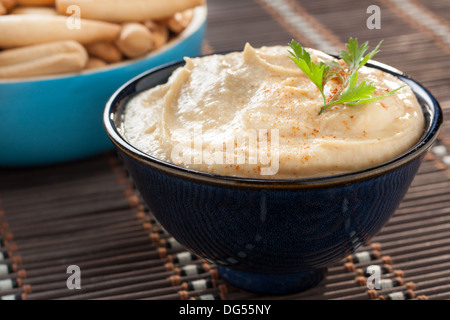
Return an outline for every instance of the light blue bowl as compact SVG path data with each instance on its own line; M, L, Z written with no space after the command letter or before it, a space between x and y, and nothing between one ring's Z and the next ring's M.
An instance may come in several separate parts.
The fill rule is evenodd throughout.
M120 63L97 71L90 71L64 76L14 80L0 80L0 166L29 166L44 165L84 158L112 150L113 146L103 128L102 116L105 104L109 98L123 83L149 69L173 61L179 60L186 56L195 56L200 54L206 26L207 7L197 7L191 24L177 39L142 59Z

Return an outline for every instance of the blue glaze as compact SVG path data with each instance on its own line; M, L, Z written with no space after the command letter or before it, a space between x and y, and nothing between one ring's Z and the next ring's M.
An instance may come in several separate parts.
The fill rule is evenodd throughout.
M152 213L171 235L195 254L218 265L222 277L242 289L267 294L284 294L304 290L317 284L322 278L323 270L352 253L360 246L366 244L386 223L399 205L408 189L427 151L436 139L443 121L440 106L428 91L412 79L379 66L373 65L398 76L412 88L423 108L426 124L422 138L415 146L395 159L375 167L356 172L320 178L272 180L221 176L179 167L147 155L127 143L120 134L123 109L131 96L166 81L168 76L183 63L176 63L149 71L124 84L110 99L105 109L104 118L105 129L118 150L123 162L136 186Z
M326 274L326 269L317 269L309 271L295 273L283 274L270 273L268 274L258 273L236 270L218 266L218 270L222 278L240 289L263 294L273 294L275 295L295 293L309 289L319 284L324 278Z
M121 63L98 71L89 71L74 75L53 77L40 80L8 81L0 81L0 118L3 122L0 126L0 166L27 166L48 164L78 159L98 154L113 149L113 145L104 131L102 120L102 115L105 104L111 95L125 82L143 72L157 66L173 61L177 61L186 56L196 56L200 54L206 26L206 11L201 13L201 18L195 30L180 41L175 42L162 52L153 54L146 58L130 62Z
M244 188L199 183L159 171L137 161L125 153L120 152L124 163L143 198L154 215L167 231L194 253L219 265L241 270L264 273L292 273L326 267L350 254L361 245L366 243L388 220L399 204L411 182L420 164L421 157L397 169L370 179L332 186L326 185L312 189Z

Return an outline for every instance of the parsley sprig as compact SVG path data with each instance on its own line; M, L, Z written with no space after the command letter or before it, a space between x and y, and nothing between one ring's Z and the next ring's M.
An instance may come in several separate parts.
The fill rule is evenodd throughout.
M368 49L368 42L363 43L360 47L357 39L350 38L346 46L347 51L341 49L341 59L345 62L346 68L345 68L335 61L315 63L311 59L310 55L300 44L293 40L290 44L292 51L289 49L290 57L293 61L305 74L314 84L319 90L323 99L323 105L318 113L321 114L330 107L337 104L350 105L357 105L372 102L394 94L404 86L395 89L385 94L374 96L373 94L376 88L372 82L368 83L364 80L358 84L358 70L363 66L378 53L382 42L381 42L369 53L365 55ZM326 83L333 78L337 78L341 83L340 89L329 99L325 96L324 88Z

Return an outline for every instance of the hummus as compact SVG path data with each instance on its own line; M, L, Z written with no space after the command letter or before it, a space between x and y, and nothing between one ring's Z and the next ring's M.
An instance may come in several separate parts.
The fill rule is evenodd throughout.
M222 175L257 178L280 178L284 179L323 176L360 170L380 164L394 158L409 149L422 135L424 128L423 112L411 89L406 86L393 95L368 104L352 106L336 105L319 115L324 100L315 86L288 56L288 47L281 46L254 48L247 43L243 52L235 52L224 55L213 55L195 58L185 58L186 64L174 71L168 82L141 93L131 99L126 107L122 128L125 139L136 148L156 158L188 168ZM376 87L375 95L380 95L404 85L402 81L391 75L370 67L363 67L358 71L359 81L373 82ZM317 50L307 49L314 62L335 59ZM329 81L325 87L326 96L331 96L339 87L339 81Z

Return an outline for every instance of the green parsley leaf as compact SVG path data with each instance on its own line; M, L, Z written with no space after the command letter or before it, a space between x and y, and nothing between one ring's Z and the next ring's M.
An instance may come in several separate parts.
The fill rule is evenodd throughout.
M401 89L406 86L401 86L401 87L394 89L387 93L383 95L378 96L374 96L367 98L361 98L351 102L346 102L342 104L349 105L353 105L364 104L376 101L382 99L382 98L394 95L397 91Z
M372 102L394 94L404 86L395 89L383 95L372 96L376 88L371 81L371 83L362 82L357 85L358 77L358 70L377 54L381 45L382 40L369 54L365 55L368 49L368 42L363 43L360 47L357 39L350 38L346 45L347 51L341 50L341 57L347 67L347 71L338 63L334 61L327 63L321 62L317 64L311 61L310 54L298 43L293 40L290 45L293 51L289 51L291 58L295 63L316 86L319 90L323 98L324 103L319 112L321 114L333 105L340 104L352 106ZM338 92L327 101L324 91L325 83L333 78L338 78L342 84Z
M319 90L324 100L324 103L326 103L326 98L323 89L329 73L330 67L326 65L322 62L319 64L313 63L311 60L310 54L298 43L295 41L293 39L290 45L293 51L289 51L291 58L294 62L305 74L316 86Z
M376 88L372 83L367 83L364 81L357 85L356 84L358 77L358 73L353 73L349 79L348 85L342 92L338 100L332 102L328 104L328 107L335 104L343 104L352 103L358 100L367 99L371 98L371 94L372 95Z

